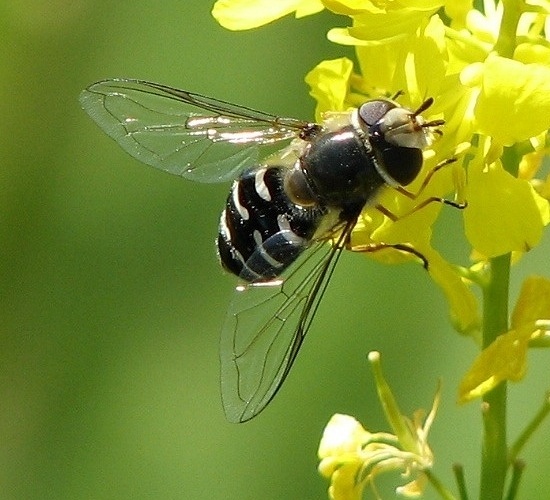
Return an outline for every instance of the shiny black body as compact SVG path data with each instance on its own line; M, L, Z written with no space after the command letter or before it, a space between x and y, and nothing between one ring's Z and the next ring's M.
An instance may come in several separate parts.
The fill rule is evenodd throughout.
M246 171L233 183L221 220L217 243L220 260L226 269L248 282L269 281L281 275L314 240L314 235L322 239L327 234L316 234L325 214L332 212L335 216L335 227L355 221L366 204L372 201L380 188L388 183L388 175L400 185L406 185L415 178L422 164L422 151L416 148L400 147L388 143L378 126L379 118L365 131L350 124L333 131L319 130L309 135L302 154L292 169L281 165L260 166ZM300 206L291 190L285 188L285 175L300 175L309 192L308 203ZM387 113L389 107L385 106L379 112ZM396 106L391 102L389 110Z
M303 208L296 205L290 200L284 189L284 176L287 169L279 166L271 166L263 171L263 183L269 195L269 200L258 193L256 180L262 171L258 168L249 170L242 174L238 180L234 182L227 200L225 209L222 213L222 220L217 241L218 252L221 262L227 270L247 281L269 280L279 276L307 247L320 221L326 210L321 206L313 208ZM242 210L237 208L236 198L249 214L248 218L243 217ZM259 245L269 240L264 253L257 252ZM274 261L281 262L280 266L273 265ZM273 260L266 258L266 252Z
M318 195L320 203L340 209L343 218L357 217L361 210L385 182L375 168L376 155L372 149L368 149L350 124L337 131L321 134L313 140L310 147L300 161L301 166L312 187Z

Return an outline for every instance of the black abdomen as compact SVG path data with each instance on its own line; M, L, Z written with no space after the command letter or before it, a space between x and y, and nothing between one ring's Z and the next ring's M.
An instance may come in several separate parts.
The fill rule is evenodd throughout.
M286 167L266 166L246 171L232 185L224 210L221 215L220 226L217 241L218 253L223 266L229 271L250 282L270 280L279 276L308 246L324 213L321 208L302 208L293 203L286 194L283 187L283 177Z

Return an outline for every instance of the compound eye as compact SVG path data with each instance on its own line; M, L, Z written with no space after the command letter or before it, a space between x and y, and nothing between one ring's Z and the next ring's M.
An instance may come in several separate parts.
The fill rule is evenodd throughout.
M298 166L296 166L285 175L284 182L284 186L286 194L294 204L304 207L309 207L317 205L318 201L313 191L303 170Z
M385 149L381 154L381 163L387 175L401 186L405 186L411 183L418 175L422 167L423 162L423 158L421 149L416 148L400 147L395 146Z
M382 119L392 109L398 107L395 103L386 99L378 99L369 101L361 105L359 109L359 116L369 128L374 125Z

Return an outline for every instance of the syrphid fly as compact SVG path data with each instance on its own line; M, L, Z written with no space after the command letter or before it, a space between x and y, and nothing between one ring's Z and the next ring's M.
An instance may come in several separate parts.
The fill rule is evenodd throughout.
M222 330L221 343L221 383L223 404L228 421L243 422L255 417L272 399L287 376L308 331L342 249L349 247L350 235L363 208L374 203L378 192L385 187L402 189L417 177L423 162L422 152L443 121L425 122L421 115L433 102L428 98L416 111L402 107L393 99L380 98L367 101L354 111L334 114L321 123L281 117L194 93L140 80L114 79L94 83L81 93L80 103L93 120L125 150L139 160L161 170L199 182L221 182L233 180L220 220L217 241L218 255L224 268L237 276L239 281ZM423 257L405 245L387 245L393 247Z

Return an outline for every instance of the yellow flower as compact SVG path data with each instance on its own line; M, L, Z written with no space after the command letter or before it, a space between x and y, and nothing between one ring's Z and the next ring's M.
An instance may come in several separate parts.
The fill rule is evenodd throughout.
M550 334L550 280L535 275L525 280L512 315L511 330L501 335L492 343L480 353L463 379L459 388L459 401L463 403L482 396L494 388L504 380L517 381L523 378L527 368L527 349L531 345L548 347Z
M460 29L464 27L468 13L472 11L473 7L473 0L446 0L444 7L446 15L451 19L451 26L456 29Z
M231 30L245 30L255 28L269 23L294 12L297 18L302 17L320 12L324 8L320 0L217 0L213 7L212 14L215 19L224 27Z
M475 108L476 132L490 137L506 147L529 139L547 130L550 126L550 66L537 63L527 64L491 54L483 64L477 63L479 72L478 79L475 83L480 89Z
M396 41L402 39L415 32L422 22L438 10L444 3L439 0L418 0L414 2L405 2L393 1L389 2L379 1L372 2L357 0L322 0L326 8L338 14L347 15L353 18L353 25L348 28L335 28L329 31L328 38L333 42L348 45L369 45L375 43Z
M348 58L339 58L339 59L323 61L306 75L305 80L310 86L310 93L317 103L316 113L315 113L317 121L322 121L324 117L325 113L332 111L344 111L353 105L350 101L349 93L351 82L353 64Z
M543 228L550 220L550 212L548 201L542 198L528 181L516 178L504 170L500 159L488 165L484 163L486 156L480 154L469 163L468 168L469 183L465 195L469 204L464 216L466 234L475 249L487 258L493 257L513 251L527 251L539 243Z
M435 416L439 402L439 389L436 395L431 411L424 420L424 411L418 410L411 419L401 415L390 389L382 375L379 363L379 354L374 352L369 355L374 371L380 400L394 434L382 432L372 433L364 429L356 419L347 415L337 414L333 416L325 428L320 444L318 454L320 459L319 470L322 475L332 480L329 489L329 497L334 500L361 500L364 487L369 486L376 492L374 480L379 474L390 471L401 470L403 477L416 477L408 483L395 489L402 496L414 498L422 493L427 482L427 478L424 472L433 466L433 454L427 442L428 433Z

